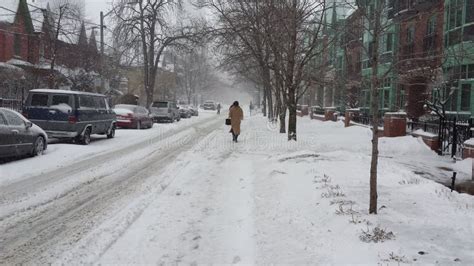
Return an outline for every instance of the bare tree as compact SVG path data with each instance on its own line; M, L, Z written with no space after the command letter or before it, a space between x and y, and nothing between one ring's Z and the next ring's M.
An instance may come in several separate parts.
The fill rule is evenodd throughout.
M154 99L155 83L159 68L159 63L166 48L175 45L181 45L180 41L187 40L194 40L201 36L200 32L196 30L196 25L192 25L184 26L177 22L173 25L169 22L173 20L174 11L181 8L181 0L145 0L123 1L118 0L114 2L114 10L117 20L117 26L121 32L126 33L128 38L123 41L132 41L140 44L140 47L132 46L139 54L139 59L143 65L143 69L144 87L146 95L146 103L148 107Z
M383 39L390 30L393 25L387 16L390 2L385 1L358 0L354 1L347 0L343 4L347 7L359 11L363 19L363 29L365 36L364 41L367 40L362 47L368 59L371 71L370 78L370 105L372 132L371 160L370 169L370 191L369 214L377 214L377 204L378 196L377 187L378 163L379 151L378 147L379 139L380 110L379 101L379 89L383 81L394 69L394 64L387 65L381 59L383 53L385 52L383 46Z
M266 23L266 38L271 48L273 57L272 68L276 77L276 82L282 89L281 95L289 111L288 126L288 140L297 140L297 133L296 128L297 117L296 110L298 101L308 89L308 77L311 72L315 71L323 65L315 65L314 60L324 53L326 43L322 41L323 18L326 11L326 1L322 0L318 1L295 0L279 1L266 1L269 12Z
M212 67L210 64L206 47L199 47L188 51L190 50L182 50L177 52L178 57L176 66L179 78L178 79L178 84L185 94L188 104L190 104L197 92L202 90L209 86L211 81L210 77L211 75Z
M322 20L326 4L324 0L317 1L303 0L270 1L240 0L231 1L219 0L207 0L205 5L216 12L219 18L218 25L222 40L219 44L227 48L223 56L232 64L239 65L238 69L243 73L251 71L256 72L264 88L264 99L270 102L269 107L269 118L273 119L273 109L278 113L282 125L281 132L284 132L286 107L289 111L288 134L288 140L296 140L296 104L308 87L306 80L308 75L312 70L314 59L324 51L321 39ZM276 103L275 109L272 102L275 96Z
M266 12L263 8L264 4L263 1L247 0L238 0L234 1L224 0L201 0L200 6L210 8L217 16L217 29L215 32L218 37L217 45L224 58L223 64L229 68L233 68L243 74L248 74L252 71L258 73L258 78L263 87L264 92L264 115L268 115L269 119L273 119L273 101L271 83L271 71L269 67L270 51L265 39L263 21Z

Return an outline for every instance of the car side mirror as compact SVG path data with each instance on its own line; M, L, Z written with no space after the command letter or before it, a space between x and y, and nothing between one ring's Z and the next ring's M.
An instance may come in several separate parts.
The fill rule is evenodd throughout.
M34 124L30 121L26 121L25 124L26 129L28 129L32 127L33 125Z

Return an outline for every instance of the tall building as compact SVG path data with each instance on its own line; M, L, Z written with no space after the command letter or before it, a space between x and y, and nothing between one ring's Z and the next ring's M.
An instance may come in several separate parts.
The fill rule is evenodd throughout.
M470 0L444 0L444 40L445 62L443 67L446 86L438 89L434 92L435 96L448 100L448 104L447 109L454 115L461 117L471 117L474 111L474 93L471 92L474 88L474 1Z
M396 57L397 87L397 95L398 109L406 111L409 118L417 119L430 111L424 108L424 103L432 99L432 91L442 85L443 74L442 70L443 58L443 40L444 0L435 0L431 1L400 1L395 5L394 12L394 21L397 27L398 51L398 56Z
M379 109L381 114L396 109L396 91L397 77L393 67L393 62L397 47L396 34L396 28L393 22L393 15L394 1L389 1L367 0L365 8L367 14L363 14L364 18L363 48L362 59L362 97L360 109L364 112L369 114L371 101L375 100L379 101ZM377 71L378 75L381 80L379 90L379 99L373 99L371 93L372 59L373 53L378 53L379 62ZM382 30L379 33L380 36L378 42L380 47L376 52L374 49L374 34L372 29L372 23L368 21L367 17L373 17L376 9L384 9L381 13L380 22Z

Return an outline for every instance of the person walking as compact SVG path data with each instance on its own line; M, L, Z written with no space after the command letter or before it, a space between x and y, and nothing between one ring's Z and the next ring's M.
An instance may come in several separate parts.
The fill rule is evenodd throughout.
M221 106L219 102L217 105L217 114L220 114Z
M235 101L232 105L229 110L229 117L231 120L231 132L233 136L233 140L234 142L238 142L238 137L240 134L241 130L240 126L243 119L243 111L239 105L239 101Z

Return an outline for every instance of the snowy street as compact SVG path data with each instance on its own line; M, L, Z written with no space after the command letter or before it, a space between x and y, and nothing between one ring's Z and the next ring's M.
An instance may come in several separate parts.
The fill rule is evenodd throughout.
M6 264L25 263L99 263L103 264L176 263L250 263L254 264L287 263L293 264L308 263L369 263L474 264L473 248L474 217L472 196L450 192L449 188L424 178L428 176L444 176L434 165L454 168L466 179L470 164L469 160L453 164L438 157L416 138L381 139L381 155L379 185L379 216L367 215L368 197L368 167L370 159L370 131L361 127L344 128L342 123L312 121L305 118L299 121L299 142L289 142L260 116L247 117L243 122L241 141L234 145L223 121L224 115L205 114L184 124L156 126L139 140L127 136L128 131L118 131L116 141L124 146L111 150L113 143L95 141L96 154L86 154L77 162L57 160L60 168L54 162L38 163L43 173L37 176L14 170L29 160L46 160L57 152L53 144L45 156L2 165L0 192L0 261ZM383 242L367 243L361 240L362 231L372 230L377 227L392 232L394 237ZM57 143L76 149L82 147Z

